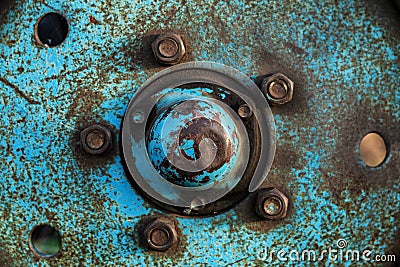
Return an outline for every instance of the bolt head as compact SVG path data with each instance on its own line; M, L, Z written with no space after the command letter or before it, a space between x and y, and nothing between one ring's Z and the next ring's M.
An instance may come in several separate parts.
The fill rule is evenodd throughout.
M248 104L245 104L241 105L238 109L238 115L242 118L247 118L251 117L252 113L253 113L251 109Z
M282 192L275 188L267 188L259 190L257 197L256 204L256 212L263 218L272 220L285 218L287 213L289 203L288 199Z
M103 125L99 124L92 124L80 131L80 141L82 149L86 152L90 154L97 155L102 154L106 152L111 148L112 142L112 135L111 130L107 127Z
M165 251L172 247L178 240L175 222L168 218L158 218L148 224L144 230L144 236L147 243L149 249L160 251Z
M166 39L162 39L158 45L158 50L161 55L166 58L171 58L175 56L179 51L179 47L176 41L177 40L175 40L171 38L164 38Z
M276 73L262 80L261 88L264 94L268 100L272 105L281 105L286 103L292 100L293 96L294 86L294 82L286 76L280 73Z
M184 43L182 39L179 35L172 33L163 33L158 36L152 43L152 49L155 57L160 63L172 65L179 63L183 57L186 51Z

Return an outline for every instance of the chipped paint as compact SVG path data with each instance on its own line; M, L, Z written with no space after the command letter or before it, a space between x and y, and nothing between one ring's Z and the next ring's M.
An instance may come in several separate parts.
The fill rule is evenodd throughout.
M321 250L334 245L339 238L345 238L353 250L368 248L375 253L397 254L399 259L400 157L399 153L400 81L400 17L389 1L213 1L107 1L25 1L6 1L0 5L0 108L2 115L0 122L0 261L10 266L133 266L260 266L256 251L266 246L276 250L288 248ZM260 221L252 212L251 196L236 207L222 214L205 218L178 218L182 242L175 254L150 253L140 245L136 231L137 224L146 216L158 214L159 210L132 188L125 174L119 154L119 147L101 159L83 157L73 143L76 132L89 121L106 122L114 127L114 135L119 136L120 127L127 105L137 89L151 76L164 68L153 59L150 45L154 35L165 30L181 33L188 50L183 61L215 61L234 67L250 77L282 72L296 82L293 100L285 106L273 108L277 134L277 152L272 169L264 186L276 186L288 195L291 202L287 218L281 221ZM66 41L59 47L48 49L36 45L32 37L34 24L39 17L50 11L58 11L67 18L70 28ZM60 231L63 243L61 253L52 259L39 259L29 251L28 236L33 227L40 224L50 224ZM366 167L359 156L358 144L364 134L373 130L380 132L389 145L389 156L384 164L374 169ZM343 266L366 266L366 263L342 262ZM332 262L305 264L331 266ZM271 265L282 265L278 260ZM370 263L379 267L386 264Z

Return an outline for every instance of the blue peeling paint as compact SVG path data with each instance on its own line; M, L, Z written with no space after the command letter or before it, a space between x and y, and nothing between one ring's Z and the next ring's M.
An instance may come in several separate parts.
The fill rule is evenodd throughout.
M257 253L266 247L271 250L312 249L319 251L336 246L337 239L346 239L351 249L370 249L375 254L398 253L400 192L398 123L400 116L400 78L398 21L379 12L379 8L361 1L294 1L289 4L282 1L184 1L107 1L27 1L20 1L0 19L0 160L0 261L17 266L190 266L262 266ZM145 81L164 67L146 59L142 44L143 37L165 29L176 30L186 35L190 61L207 60L226 64L238 69L250 77L282 71L295 81L295 98L287 107L273 107L277 134L277 156L267 182L290 193L292 209L288 217L272 226L268 222L243 220L240 209L232 209L222 214L206 218L177 218L181 230L182 247L176 255L150 253L138 243L136 227L142 216L164 213L149 203L129 184L118 153L97 165L86 166L70 147L79 121L102 120L115 127L117 135L128 103L136 91ZM357 143L351 136L364 134L366 130L387 130L385 138L390 141L390 155L381 167L360 173L358 154L347 154L338 148L346 147L357 152ZM32 40L34 24L41 15L55 11L62 13L69 21L70 31L65 42L57 48L47 49L39 47ZM29 232L37 224L51 224L61 232L63 245L61 255L50 259L36 259L28 247ZM298 266L367 266L367 262L300 262L289 263ZM386 169L395 169L379 185L364 186L375 173L387 175ZM286 264L276 259L263 265L279 266ZM91 23L90 15L99 22ZM345 163L340 170L337 162Z

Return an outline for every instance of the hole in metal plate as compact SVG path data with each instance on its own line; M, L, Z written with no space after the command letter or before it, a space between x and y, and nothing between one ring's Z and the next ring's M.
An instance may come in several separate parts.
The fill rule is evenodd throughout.
M50 258L56 255L60 251L61 247L61 237L59 233L56 229L51 226L47 225L39 225L34 227L29 237L29 245L33 253L40 257Z
M69 28L68 23L65 17L57 13L52 12L46 14L39 18L39 19L35 25L35 32L34 36L37 43L43 46L48 47L54 47L60 45L66 38L68 34Z

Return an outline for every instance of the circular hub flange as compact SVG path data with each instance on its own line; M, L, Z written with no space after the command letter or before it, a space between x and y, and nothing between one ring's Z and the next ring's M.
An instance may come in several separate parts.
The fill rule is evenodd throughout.
M191 62L169 68L158 73L146 82L135 94L129 105L125 115L122 130L122 145L125 162L130 175L135 184L152 200L166 209L183 214L202 215L218 212L227 208L258 188L266 177L272 163L275 151L275 133L273 117L267 102L258 88L249 78L232 68L221 64L209 62ZM239 110L243 111L243 106L248 110L246 117Z

